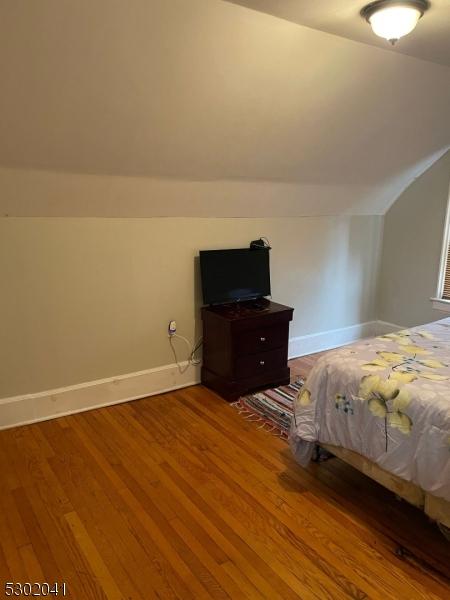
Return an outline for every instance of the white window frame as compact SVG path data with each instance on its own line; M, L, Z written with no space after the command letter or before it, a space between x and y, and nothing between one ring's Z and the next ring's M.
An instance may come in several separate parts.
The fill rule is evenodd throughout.
M438 283L435 297L430 298L433 308L442 311L450 313L450 300L442 299L447 264L448 250L450 242L450 188L449 190L449 198L447 203L447 207L444 231L442 243L441 257L440 262Z

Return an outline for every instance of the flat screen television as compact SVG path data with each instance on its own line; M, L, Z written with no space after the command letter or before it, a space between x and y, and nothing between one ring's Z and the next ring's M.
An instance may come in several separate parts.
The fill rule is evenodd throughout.
M247 249L208 250L200 251L200 264L203 298L204 304L220 304L261 298L271 294L270 282L269 251L265 249Z

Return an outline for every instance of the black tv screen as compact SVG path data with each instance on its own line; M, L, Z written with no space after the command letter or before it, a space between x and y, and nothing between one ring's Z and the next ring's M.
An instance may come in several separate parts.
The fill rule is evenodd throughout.
M260 298L271 294L270 285L269 251L264 249L233 249L229 250L214 250L200 251L200 262L203 298L204 304L216 304Z

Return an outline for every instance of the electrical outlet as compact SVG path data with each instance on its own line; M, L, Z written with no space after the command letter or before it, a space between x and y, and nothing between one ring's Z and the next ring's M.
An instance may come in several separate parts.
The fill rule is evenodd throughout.
M176 322L175 320L171 320L169 323L168 328L168 332L169 336L173 336L176 332L177 326L176 327Z

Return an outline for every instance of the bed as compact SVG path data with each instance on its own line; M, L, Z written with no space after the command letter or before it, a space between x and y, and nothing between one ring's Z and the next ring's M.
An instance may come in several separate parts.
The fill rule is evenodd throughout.
M450 528L450 318L426 325L383 335L329 352L318 360L294 403L294 412L289 439L292 451L299 463L305 466L310 462L317 443L395 492L399 496L420 507L433 519L446 527Z

